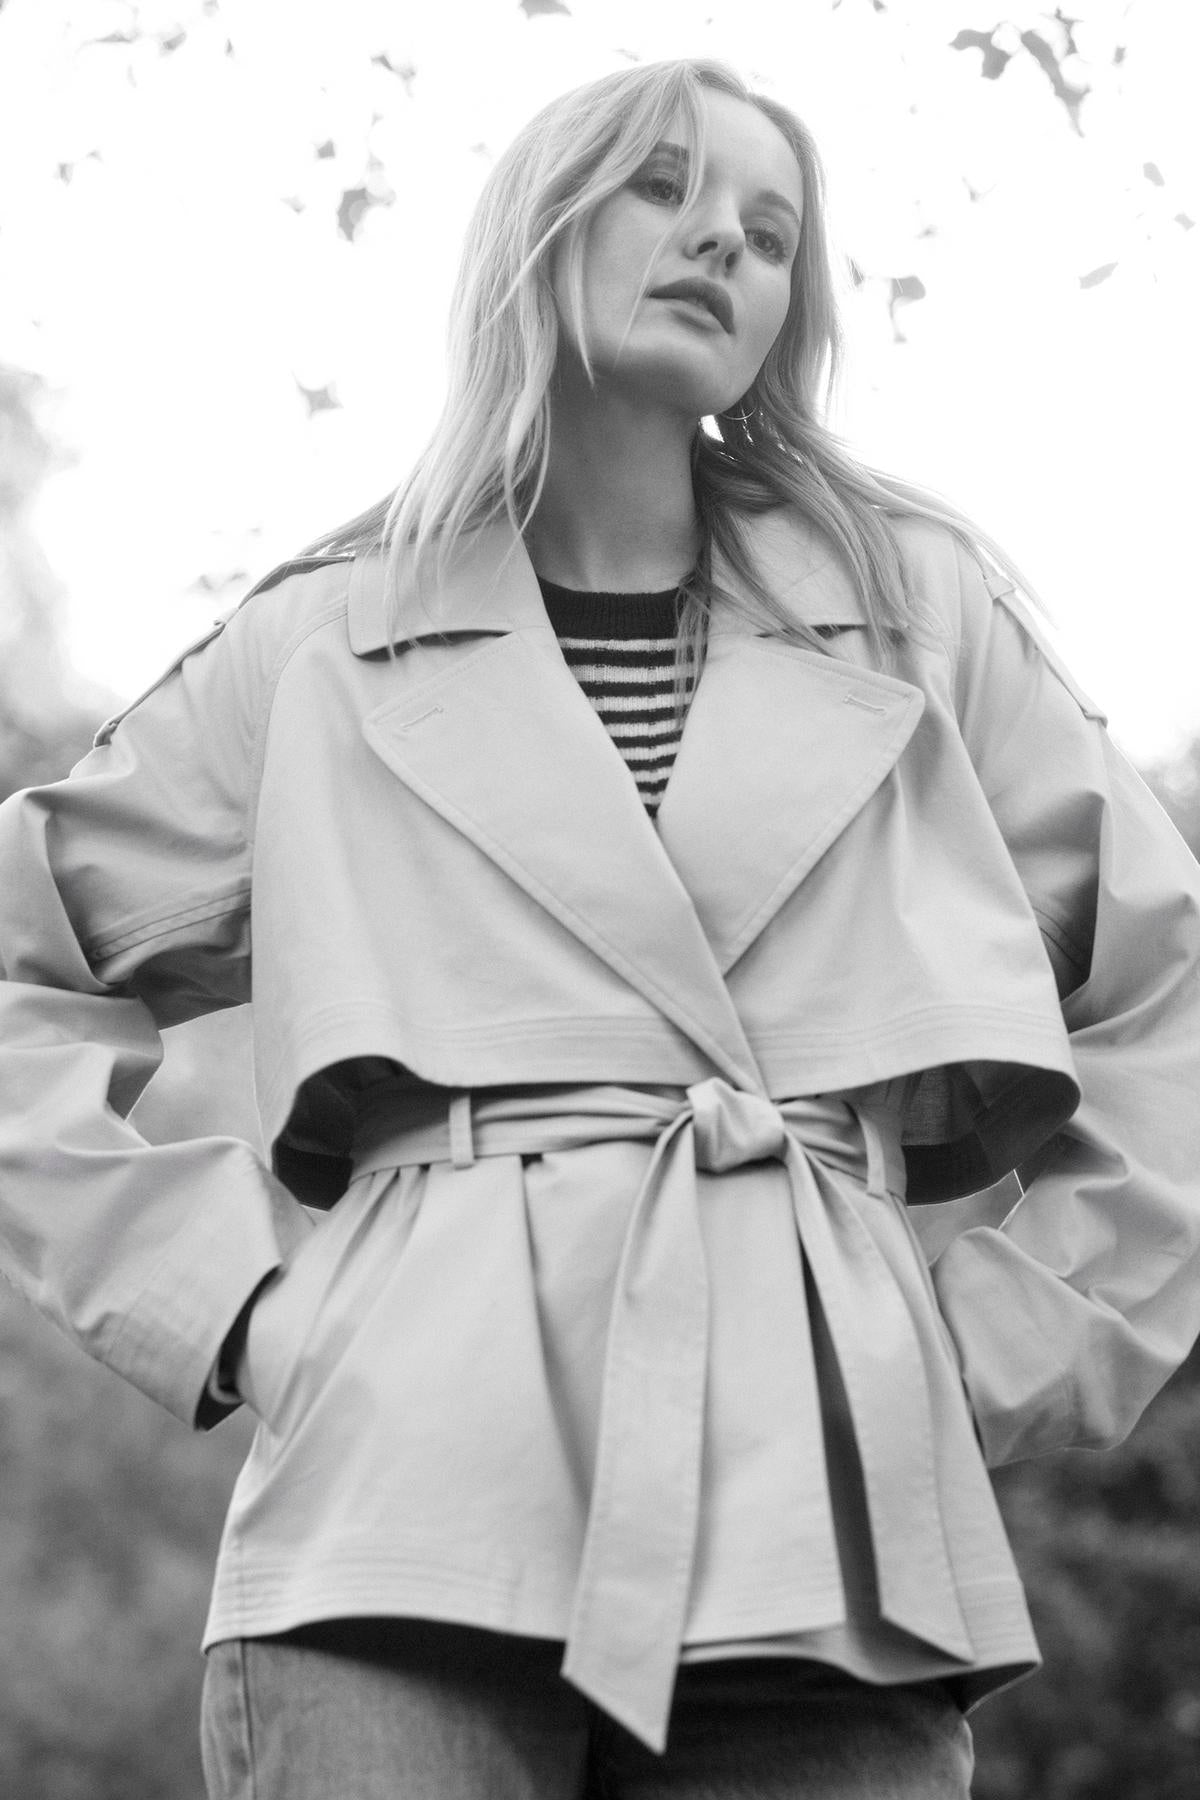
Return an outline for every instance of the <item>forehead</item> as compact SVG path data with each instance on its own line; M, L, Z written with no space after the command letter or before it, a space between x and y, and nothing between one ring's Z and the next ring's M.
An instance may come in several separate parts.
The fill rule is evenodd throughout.
M707 167L719 175L728 174L778 189L799 208L803 198L802 174L791 146L776 125L757 107L723 91L706 88L701 91L701 105L706 118L707 140ZM687 144L687 126L681 110L673 118L666 134L670 141Z

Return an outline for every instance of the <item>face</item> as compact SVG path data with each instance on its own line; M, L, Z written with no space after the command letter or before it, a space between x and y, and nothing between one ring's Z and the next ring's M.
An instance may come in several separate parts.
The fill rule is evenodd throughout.
M689 158L681 119L675 122L632 178L595 211L584 247L583 284L587 339L599 380L686 413L694 420L732 406L747 391L787 317L803 200L801 173L788 141L757 107L708 88L702 94L709 138L699 194L687 212L682 207ZM562 283L555 287L566 344L574 347ZM647 294L638 300L643 277L651 264ZM655 247L667 227L670 234L657 252ZM684 293L663 293L683 283Z

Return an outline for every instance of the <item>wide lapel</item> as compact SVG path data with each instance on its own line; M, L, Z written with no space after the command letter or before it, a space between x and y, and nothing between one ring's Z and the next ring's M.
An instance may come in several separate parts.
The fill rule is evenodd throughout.
M393 772L682 1031L726 1076L741 1085L757 1086L754 1060L691 899L659 840L619 754L562 658L524 548L517 548L497 584L493 557L484 558L489 585L456 576L457 609L447 582L416 635L428 635L433 619L443 631L499 632L461 642L449 666L432 678L410 685L369 714L362 725L367 741ZM361 589L350 621L360 654L374 650L385 633L370 582Z
M724 609L715 616L707 661L658 817L659 836L695 906L722 973L726 974L886 777L914 730L925 703L919 688L822 652L754 633L754 625ZM772 591L804 622L831 632L858 631L864 622L860 604L843 571L801 524L775 515L751 532L751 547Z

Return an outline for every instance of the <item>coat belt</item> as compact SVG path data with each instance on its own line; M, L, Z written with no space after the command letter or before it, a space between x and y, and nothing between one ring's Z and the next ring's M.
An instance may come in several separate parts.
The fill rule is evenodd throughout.
M414 1095L377 1112L360 1133L355 1173L447 1161L461 1167L481 1156L548 1153L615 1139L652 1141L654 1149L628 1222L609 1325L594 1483L563 1663L564 1676L652 1748L662 1751L692 1583L699 1518L709 1322L708 1278L699 1217L696 1170L718 1173L773 1159L786 1170L800 1245L826 1320L850 1407L866 1493L882 1616L954 1657L970 1660L972 1649L940 1523L931 1398L919 1341L903 1296L858 1209L886 1200L888 1146L870 1109L834 1096L773 1101L713 1077L685 1089L593 1086L442 1098L437 1118L397 1125L401 1104L409 1118ZM837 1570L837 1553L822 1456L813 1454L811 1507L825 1541L814 1552L814 1563ZM827 1583L811 1618L797 1618L797 1631L830 1623ZM846 1144L857 1146L857 1173L846 1173ZM841 1155L821 1157L832 1136Z

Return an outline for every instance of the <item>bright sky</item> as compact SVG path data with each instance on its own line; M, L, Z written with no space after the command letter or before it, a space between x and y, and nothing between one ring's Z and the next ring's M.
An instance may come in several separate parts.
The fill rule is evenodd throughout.
M45 374L56 398L48 421L77 459L49 483L35 522L68 594L70 649L81 672L131 694L275 560L394 486L436 416L447 289L470 207L495 153L545 98L635 58L720 54L809 118L831 168L837 236L869 278L850 303L852 367L840 425L859 454L942 490L1006 544L1048 600L1075 671L1109 708L1115 733L1137 758L1167 755L1200 726L1200 621L1194 556L1200 240L1176 215L1200 220L1200 142L1193 126L1200 10L1160 0L1075 0L1076 34L1092 89L1078 137L1033 60L1021 53L996 82L979 78L979 53L948 48L958 30L995 26L995 0L795 0L567 0L571 10L527 17L514 0L341 0L335 9L271 0L9 0L0 17L0 359ZM395 202L373 208L352 245L335 226L342 190L364 184L371 162ZM896 343L886 308L887 277L918 275L928 297L902 308ZM180 46L83 42L126 31L135 12L142 31ZM342 407L310 414L297 386L335 388ZM1046 13L1008 6L1014 24L1049 29ZM1115 261L1112 277L1084 290L1079 277Z

